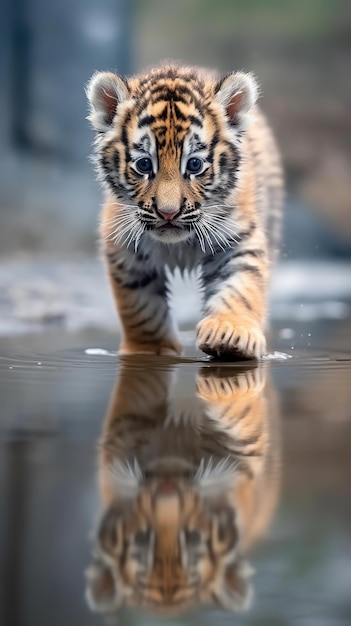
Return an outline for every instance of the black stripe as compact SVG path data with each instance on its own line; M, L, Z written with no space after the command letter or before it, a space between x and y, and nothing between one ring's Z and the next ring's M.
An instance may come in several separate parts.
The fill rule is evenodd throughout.
M265 255L265 252L261 249L245 249L241 250L235 251L234 252L232 256L235 258L246 256L251 256L255 258L258 258Z
M212 279L220 278L219 274L232 259L231 255L227 252L222 253L217 262L213 268L207 268L206 266L209 264L214 263L214 257L209 255L205 257L202 263L203 267L203 278L210 282ZM234 270L232 268L230 274L234 274Z
M235 423L237 423L245 419L248 415L251 409L251 405L247 405L238 416L233 419L235 419Z
M110 261L110 263L113 267L114 270L118 270L122 273L125 269L125 263L117 258L113 259L111 256Z
M239 233L238 234L241 239L244 239L249 237L252 235L256 228L256 223L252 221L253 222L250 222L249 228L246 230L242 231Z
M116 151L113 156L113 162L115 169L116 169L118 173L119 171L120 160L119 153Z
M228 310L231 310L232 308L230 304L228 302L224 296L221 296L220 298L222 303L223 303L224 306L228 308Z
M176 102L180 102L186 105L190 104L184 99L180 96L170 92L166 92L162 91L164 92L160 92L160 95L152 99L151 102L154 105L162 101L167 102L173 101Z
M207 159L207 161L211 163L213 162L213 158L214 150L219 140L219 135L218 131L216 131L211 141L209 148L209 153Z
M142 288L146 287L158 278L158 275L156 271L154 271L149 274L142 275L141 277L137 278L131 282L127 283L122 283L122 284L124 288L133 290L135 289Z
M187 105L191 102L193 102L198 111L203 115L203 107L200 101L201 96L200 94L198 98L190 89L183 87L177 87L176 92L172 91L167 91L156 90L156 94L157 92L160 94L152 99L152 103L155 104L163 100L168 101L180 102Z
M227 160L227 155L225 153L221 153L219 159L219 165L221 169L225 169L227 165L228 159Z
M259 435L253 435L241 440L237 440L236 438L235 445L235 449L237 449L237 447L242 447L249 446L255 444L257 444L259 441Z
M263 455L263 453L259 452L244 452L236 449L236 448L232 451L234 451L235 456L238 456L246 458L261 458Z
M226 267L228 263L231 259L230 258L218 268L214 269L211 273L205 274L203 276L203 282L205 286L206 283L219 282L217 281L224 282L229 278L234 275L233 267Z
M201 100L204 96L203 91L199 85L194 85L193 89L190 88L185 84L177 86L177 94L186 95L193 101L198 111L202 112L203 108Z
M151 124L155 121L155 117L152 115L146 115L139 120L138 124L138 128L143 128L141 127L147 126Z
M151 317L149 317L141 319L140 321L134 324L129 324L128 322L128 328L131 329L135 329L140 327L145 324L149 323L153 318L153 316Z
M256 276L261 279L263 278L261 271L255 266L250 265L246 264L239 264L233 268L234 272L237 273L248 272Z
M189 119L192 124L199 127L200 128L204 127L203 126L202 120L198 117L194 115L190 115L188 119ZM205 147L207 146L205 144L201 144ZM197 149L201 149L203 148L199 148Z
M130 160L129 144L128 135L128 131L127 131L129 120L130 122L131 115L130 111L129 111L126 116L123 124L121 136L122 143L124 144L126 161L128 163Z
M252 311L253 309L252 305L251 304L247 299L246 297L242 295L240 291L235 288L235 291L236 295L248 310Z
M136 254L138 261L142 262L150 260L149 259L149 255L145 253L139 252Z
M167 119L169 110L167 104L162 111L157 115L157 120L160 120L165 121Z
M188 119L186 115L183 114L175 102L174 104L174 111L176 115L179 120L185 121Z
M130 317L132 318L141 313L148 306L148 302L142 302L142 303L138 308L134 309L134 308L129 306L127 307L123 307L122 310L125 313Z
M156 329L147 330L143 330L141 331L141 335L144 337L150 337L150 338L154 337L159 333L162 328L162 323L155 328Z

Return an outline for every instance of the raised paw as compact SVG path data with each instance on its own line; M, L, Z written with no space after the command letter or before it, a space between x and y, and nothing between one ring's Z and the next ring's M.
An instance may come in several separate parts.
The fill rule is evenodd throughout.
M233 316L211 315L200 321L197 327L197 344L200 349L211 356L218 358L249 359L260 359L266 350L266 341L261 329L253 320L237 319Z

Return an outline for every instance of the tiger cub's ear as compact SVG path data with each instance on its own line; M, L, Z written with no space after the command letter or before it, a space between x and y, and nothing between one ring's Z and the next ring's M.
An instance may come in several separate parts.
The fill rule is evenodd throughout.
M245 560L242 559L234 563L227 565L223 574L223 578L215 590L214 595L219 605L226 610L234 612L243 611L249 608L252 598L253 593L251 579L254 573L254 571L250 564Z
M123 598L117 587L114 577L110 568L100 560L98 558L89 568L85 573L87 581L86 594L86 598L90 609L95 612L110 613L114 612L123 604Z
M215 89L219 102L223 105L232 126L236 127L241 132L247 128L249 121L249 113L256 101L258 96L258 85L253 75L239 72L234 72L226 75L219 80Z
M88 118L91 122L94 128L99 132L105 132L110 129L119 104L129 98L128 84L122 77L110 72L98 72L93 75L88 84L86 89L86 93L91 106L91 110Z

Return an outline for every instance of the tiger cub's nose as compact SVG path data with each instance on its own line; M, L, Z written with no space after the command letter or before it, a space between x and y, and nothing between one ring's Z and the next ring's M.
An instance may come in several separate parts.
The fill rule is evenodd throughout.
M166 207L161 210L159 208L157 211L160 216L164 219L168 221L170 221L174 219L180 212L179 210L174 211L173 208L171 208L167 209Z

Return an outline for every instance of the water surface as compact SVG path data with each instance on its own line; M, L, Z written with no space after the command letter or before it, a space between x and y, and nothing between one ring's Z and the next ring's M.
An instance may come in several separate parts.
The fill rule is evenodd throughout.
M118 359L114 353L116 339L110 332L91 329L72 334L53 329L44 333L1 338L0 379L1 407L0 434L0 491L1 505L0 530L1 624L8 626L32 626L46 623L55 624L154 623L223 624L237 622L251 624L351 624L351 345L350 320L294 324L293 331L287 321L273 328L271 346L292 358L266 361L261 366L213 363L195 352L189 335L184 359ZM187 614L168 613L174 591L164 582L164 615L156 617L138 604L145 604L142 591L119 594L119 609L113 617L93 612L86 601L86 571L96 557L96 533L118 491L119 513L127 526L130 522L130 508L144 490L153 490L172 508L179 495L200 489L194 467L216 467L224 459L232 465L219 477L215 491L201 491L205 526L215 518L221 520L223 549L230 552L228 575L206 592L197 592L197 602ZM143 476L136 486L117 475L116 482L107 488L100 470L103 440L110 459L133 465L135 458ZM250 507L233 489L245 476L254 476ZM161 470L162 460L173 457L167 471ZM229 582L236 593L227 600ZM85 353L93 348L103 351L99 354ZM244 561L250 569L239 569ZM116 394L123 397L116 404Z

